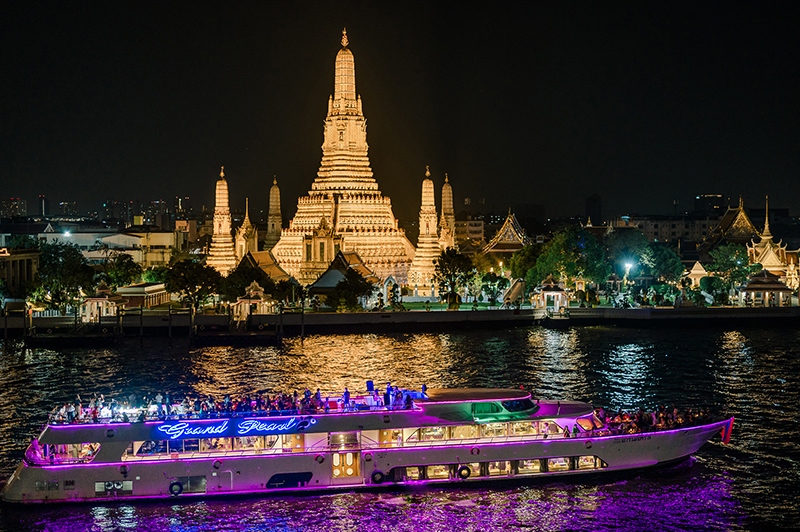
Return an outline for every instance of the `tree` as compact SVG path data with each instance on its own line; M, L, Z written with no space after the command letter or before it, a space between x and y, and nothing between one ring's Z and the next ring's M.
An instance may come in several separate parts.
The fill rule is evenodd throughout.
M648 274L653 265L653 257L649 243L643 233L638 228L622 228L614 231L607 237L605 242L611 267L621 277L628 275L640 266L645 267L644 271Z
M354 269L348 268L344 273L344 279L338 282L334 288L328 295L326 299L327 305L337 309L339 312L356 311L364 310L359 300L361 298L371 296L377 288Z
M169 268L164 266L154 266L144 271L142 275L143 282L154 283L166 283L166 278Z
M531 287L537 287L549 275L565 280L568 286L573 284L576 278L582 278L598 284L606 281L610 273L610 268L605 257L605 251L595 236L584 228L576 226L572 226L556 234L551 241L544 245L534 267L528 270L526 278L526 284Z
M142 275L143 271L141 266L135 262L130 254L119 252L113 252L110 258L105 264L105 272L109 281L109 285L113 288L130 284L139 279Z
M247 288L254 280L263 289L265 293L274 295L276 286L273 280L260 267L244 260L222 281L222 296L224 300L234 302L240 297L244 295Z
M749 264L749 260L745 246L733 243L721 246L709 252L712 258L711 270L723 281L725 290L728 291L732 288L742 286L747 280L748 276L756 273L761 270L761 265L757 263Z
M679 280L684 271L684 267L677 253L671 248L655 243L649 243L649 247L652 260L652 266L649 271L656 279L671 282Z
M542 249L542 245L536 244L531 244L524 247L514 253L509 262L512 278L526 278L529 270L535 267L536 261L541 253Z
M455 248L446 248L434 262L435 271L432 282L437 286L440 294L456 293L468 285L475 275L474 266L472 260L468 257L459 253Z
M81 292L90 293L94 291L94 271L77 246L73 244L54 241L49 243L45 242L39 245L40 256L38 272L33 291L29 298L30 300L64 312L67 306L72 304L82 296Z
M184 302L196 309L206 302L211 295L220 291L222 280L221 274L212 267L189 260L178 261L167 273L165 287L168 292L180 294Z
M510 285L509 280L504 277L500 276L493 272L488 272L482 278L482 289L486 292L489 305L494 304L503 291Z

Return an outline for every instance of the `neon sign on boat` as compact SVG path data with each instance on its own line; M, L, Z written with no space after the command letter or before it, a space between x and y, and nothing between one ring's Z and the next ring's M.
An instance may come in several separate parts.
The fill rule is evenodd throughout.
M255 419L248 419L240 421L236 426L236 435L240 436L247 435L259 435L281 433L288 433L296 431L301 431L317 423L313 417L293 417L279 422L262 421ZM157 427L158 431L165 433L170 439L174 440L189 437L230 437L229 420L225 419L214 423L198 425L186 422L172 423L165 423Z

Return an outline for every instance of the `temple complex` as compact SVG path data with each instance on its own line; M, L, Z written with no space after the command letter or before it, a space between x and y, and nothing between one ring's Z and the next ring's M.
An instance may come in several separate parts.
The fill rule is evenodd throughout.
M225 276L236 267L237 263L231 229L231 216L229 206L228 186L224 173L224 168L222 166L219 179L216 184L215 205L212 241L206 264L214 268Z
M419 236L415 256L413 260L407 282L414 291L414 295L423 296L432 296L432 281L435 271L434 260L441 255L435 200L434 185L430 177L430 172L427 166L422 186L421 208L419 218Z
M763 269L777 277L791 289L798 289L798 273L797 269L798 257L798 251L788 251L786 245L773 240L769 225L768 197L767 199L766 214L764 229L760 236L760 241L756 243L754 238L747 245L748 260L751 264L758 263Z
M356 94L354 58L348 47L347 34L343 32L342 47L336 55L334 93L329 98L327 115L324 122L323 154L320 168L307 196L299 198L296 212L288 227L281 231L279 240L272 250L273 255L284 270L306 285L328 269L329 263L338 252L356 251L368 268L381 278L391 276L405 284L415 251L394 216L390 199L382 196L370 166L366 136L366 120L363 114L361 97Z
M745 212L743 205L742 199L740 198L738 207L734 208L729 207L716 226L707 237L699 244L697 249L700 261L708 263L711 262L710 252L720 246L732 243L745 245L753 239L760 236L759 232Z
M264 240L264 250L271 250L280 239L282 227L282 218L280 200L280 190L277 184L277 178L274 176L272 188L270 188L269 201L269 207L267 221L267 227L266 236Z

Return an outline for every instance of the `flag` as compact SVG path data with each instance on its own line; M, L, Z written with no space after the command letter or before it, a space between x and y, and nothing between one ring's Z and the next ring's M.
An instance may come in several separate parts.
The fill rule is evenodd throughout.
M732 427L734 420L733 416L732 418L728 420L722 428L721 435L722 444L723 443L727 445L729 443L732 430Z

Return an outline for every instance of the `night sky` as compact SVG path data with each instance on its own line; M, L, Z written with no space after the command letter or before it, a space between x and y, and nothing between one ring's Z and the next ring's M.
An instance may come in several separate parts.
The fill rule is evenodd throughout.
M426 165L430 165L438 197L447 171L459 212L465 196L501 213L518 204L544 204L548 216L583 215L585 198L600 193L605 219L628 213L671 213L676 199L682 210L691 209L693 195L718 193L760 208L767 193L773 206L800 213L800 59L797 9L791 3L677 3L673 2L484 4L468 10L467 3L219 2L214 6L199 2L15 2L0 8L0 198L27 198L29 213L36 213L35 197L45 193L52 203L77 200L82 210L96 210L104 199L148 201L189 195L193 206L213 208L214 183L223 164L228 178L232 208L242 208L247 195L253 212L266 208L273 175L278 175L284 218L294 216L297 197L308 192L321 160L322 125L333 88L335 58L345 25L356 64L356 90L362 97L373 171L383 194L391 197L396 217L415 219Z

